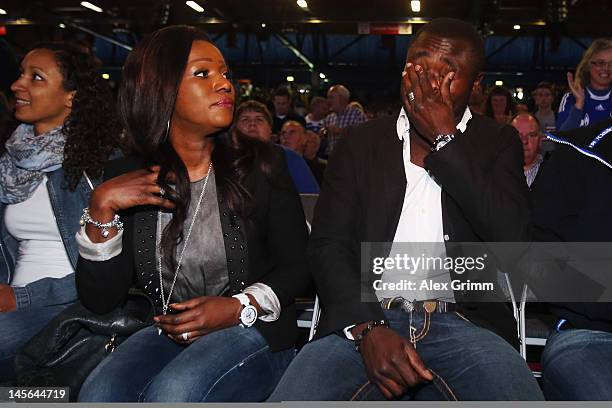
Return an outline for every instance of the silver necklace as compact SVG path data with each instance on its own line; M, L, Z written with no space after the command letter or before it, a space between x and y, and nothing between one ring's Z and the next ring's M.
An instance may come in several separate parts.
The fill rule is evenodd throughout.
M160 289L162 304L162 314L166 316L171 297L180 269L185 251L187 247L194 224L202 203L207 183L212 170L212 162L211 162L201 191L197 205L186 235L183 247L179 256L171 286L167 298L165 298L163 282L162 266L161 245L160 247L162 231L161 222L162 212L158 210L157 234L156 245L159 253L157 266L160 282ZM161 329L158 328L158 334L161 334Z

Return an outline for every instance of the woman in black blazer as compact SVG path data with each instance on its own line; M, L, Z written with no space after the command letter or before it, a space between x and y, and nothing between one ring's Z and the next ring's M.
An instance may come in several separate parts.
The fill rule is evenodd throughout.
M129 289L134 286L145 292L156 304L155 324L130 336L89 375L79 395L81 401L261 401L272 391L293 356L297 329L293 298L309 284L305 255L307 233L302 207L281 150L253 141L230 142L221 132L231 124L234 105L234 91L223 56L201 31L189 26L173 26L159 30L141 42L126 61L119 98L120 110L136 156L109 163L105 175L108 179L95 190L82 219L84 226L77 235L81 255L77 269L77 286L81 303L96 313L105 313L124 303Z

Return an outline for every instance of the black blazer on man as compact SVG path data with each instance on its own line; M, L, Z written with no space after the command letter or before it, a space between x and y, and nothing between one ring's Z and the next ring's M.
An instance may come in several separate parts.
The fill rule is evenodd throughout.
M308 234L301 202L291 178L281 149L274 148L271 174L267 175L259 169L253 169L246 179L245 186L250 194L252 206L247 220L232 213L219 193L218 200L230 282L228 296L234 295L254 282L261 282L272 288L279 299L282 310L279 319L274 322L256 321L255 326L263 335L273 350L280 350L293 347L297 334L296 316L294 305L295 297L308 287L310 278L307 268L306 249ZM123 249L121 254L107 261L95 262L79 258L76 274L76 282L80 300L89 309L98 313L105 313L123 303L131 286L135 286L146 292L161 311L158 274L156 267L155 251L157 223L157 207L136 207L120 214L124 223ZM140 159L129 158L110 162L105 170L106 179L143 167Z
M397 115L371 121L351 129L338 145L329 161L322 190L317 204L309 248L309 256L322 306L322 316L317 333L319 337L338 331L347 326L384 317L379 303L360 301L362 291L373 293L370 282L362 282L360 274L360 242L392 242L401 214L406 185L401 143L396 132ZM474 114L464 134L459 134L439 151L426 156L425 166L442 186L443 225L448 256L459 256L462 250L460 242L528 241L530 215L528 190L522 169L523 155L519 138L513 127L496 124L493 120ZM470 292L455 292L455 299L461 306L460 312L474 323L495 331L512 344L517 344L516 324L510 311L501 300L497 286L495 291L487 296L492 302L475 302ZM461 277L451 271L453 279L469 279L473 282L481 281L496 282L496 268L488 268L480 272L466 273Z

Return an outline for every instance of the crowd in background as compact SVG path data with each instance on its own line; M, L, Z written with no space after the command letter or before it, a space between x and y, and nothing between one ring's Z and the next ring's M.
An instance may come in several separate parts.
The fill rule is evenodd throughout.
M94 185L101 181L104 163L115 156L134 152L161 162L166 172L181 173L181 222L192 216L191 227L198 214L186 213L191 197L195 203L199 196L190 194L196 183L190 184L187 169L178 164L187 159L163 144L180 133L175 124L183 114L197 116L197 109L190 109L188 102L178 100L172 111L157 110L166 116L145 118L131 104L143 95L132 89L131 99L118 98L123 122L131 126L130 133L137 134L140 126L152 130L139 140L128 142L113 108L115 101L96 71L96 61L73 45L58 46L46 44L27 54L19 77L6 94L0 94L0 184L2 240L6 237L9 244L4 243L2 256L14 263L6 265L8 281L0 281L0 316L37 306L36 316L13 318L10 334L13 343L7 355L0 355L0 379L11 374L3 371L2 363L14 357L20 347L67 304L76 300L76 289L73 284L78 255L75 235L81 227L75 224L64 230L64 215L77 220ZM214 124L209 134L226 129L225 139L209 150L230 157L255 139L259 148L252 150L264 158L271 146L282 154L297 192L317 194L325 183L326 167L340 141L347 137L347 129L387 114L399 115L401 100L385 105L355 98L347 85L336 83L320 95L305 94L287 85L271 90L267 98L238 98L222 124ZM517 131L523 146L525 178L530 187L552 146L545 141L547 135L590 126L612 118L611 39L597 39L585 53L574 74L568 73L566 84L539 83L522 96L500 85L474 87L468 105L472 114L490 117L499 124L511 124ZM227 217L225 205L232 205L233 193L239 195L256 185L251 193L265 198L277 194L293 211L300 206L295 197L283 197L264 175L250 184L244 163L237 159L224 171L240 173L245 186L221 185L219 205L204 209ZM283 222L262 221L258 212L253 218L280 249L285 232L292 234L305 254L306 236L301 226L285 231L303 221L290 217ZM30 266L21 260L18 283L10 280L19 252L31 255L32 249L20 247L16 241L53 241L55 246L35 249ZM265 286L258 280L263 274L250 282L254 295L270 300L268 289L295 295L296 288ZM226 229L237 227L231 220L218 226L219 242L199 242L229 251L237 248L235 243L223 245L222 231L229 240ZM262 258L253 268L271 264L268 248L259 248L259 241L250 236L249 249ZM272 153L266 166L262 164L261 174L282 174ZM217 91L234 92L227 72L222 72ZM219 285L238 291L245 289L246 283L233 278ZM198 209L207 184L210 167L197 168L203 181ZM46 271L32 267L59 254L58 262ZM168 226L163 233L174 233L177 242L184 238L174 222L166 220ZM155 193L169 209L174 204L164 201L167 184ZM38 96L44 86L53 87L50 98ZM112 210L126 210L150 202L136 202ZM224 170L220 165L212 174L221 180ZM22 215L38 212L42 217L36 221ZM91 243L83 234L80 250ZM218 53L211 44L203 53ZM259 311L274 315L274 306ZM88 391L93 395L100 391L89 384ZM133 86L137 87L142 78L132 78ZM46 73L39 72L37 66L48 66ZM12 214L8 223L3 221L6 214ZM24 318L29 322L27 331L23 327ZM8 159L9 154L26 160ZM178 331L173 340L182 341ZM9 258L3 250L14 251ZM93 265L104 257L98 254ZM46 189L51 199L44 199ZM50 221L55 218L60 228ZM305 262L295 268L304 269ZM162 386L156 392L163 395Z
M310 92L300 92L293 86L283 86L267 91L259 89L255 96L239 96L237 102L257 101L263 105L257 107L269 125L271 133L265 139L284 146L302 157L320 186L326 162L336 143L342 136L342 129L384 115L394 114L399 108L394 101L355 100L346 86L339 84L330 87L325 94L317 95ZM520 113L531 113L538 120L541 132L552 132L556 130L569 130L605 119L610 110L611 103L609 76L610 67L601 61L592 59L593 55L610 48L610 39L597 39L578 64L575 75L568 73L567 83L539 82L533 89L521 88L509 89L501 85L486 86L482 84L473 90L469 104L472 112L488 116L500 123L510 123L513 117ZM4 133L11 131L11 115L15 101L13 93L0 94L0 130ZM319 191L310 180L300 182L300 192L306 193ZM235 126L240 120L240 114L235 117ZM283 124L291 122L284 131ZM542 148L546 150L548 146L545 142ZM85 47L79 42L78 47Z

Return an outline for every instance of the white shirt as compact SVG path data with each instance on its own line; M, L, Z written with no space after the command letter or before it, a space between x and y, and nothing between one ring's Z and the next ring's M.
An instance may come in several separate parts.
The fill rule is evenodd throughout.
M423 263L421 267L409 269L396 269L386 270L382 275L383 282L413 281L416 289L406 290L380 290L376 292L379 299L401 296L409 300L421 300L436 299L454 302L454 295L450 285L451 278L448 270L435 268L435 263L425 264L424 260L430 258L439 258L444 259L446 255L442 215L441 192L441 187L427 170L410 162L410 123L403 107L396 124L398 138L403 142L403 160L406 178L406 188L402 210L394 238L390 257L395 257L398 253L402 256L407 255L413 259L421 258ZM443 290L424 289L422 285L424 281L428 283L445 283L449 289ZM457 129L464 132L468 122L471 118L471 113L467 107Z
M19 203L7 205L4 217L4 221L8 231L19 243L14 276L11 282L11 286L20 287L44 278L61 278L73 272L73 269L65 249L52 208L46 184L47 180L46 175L29 199Z
M444 258L446 254L444 242L447 238L444 234L443 227L441 196L441 188L435 180L425 169L414 164L410 160L410 122L403 107L396 122L397 137L403 142L403 160L407 184L400 218L398 223L389 257L406 254L413 258L436 257ZM398 283L402 281L414 281L417 289L423 281L432 281L436 283L450 282L451 278L448 271L433 270L426 268L417 268L413 273L405 269L386 269L382 275L382 281L386 283ZM447 290L377 290L376 294L379 300L400 296L410 300L422 300L437 299L449 302L454 302L454 294L451 288ZM463 116L457 127L458 131L465 132L468 123L472 116L471 112L467 106ZM349 331L355 325L344 328L344 333L349 339L353 340L352 336Z
M410 122L403 107L397 120L396 128L398 137L403 143L403 161L407 183L402 210L393 242L443 242L443 236L441 202L441 188L431 175L423 168L411 163L410 146ZM463 133L466 129L469 121L472 117L471 112L467 106L463 116L456 128Z

